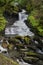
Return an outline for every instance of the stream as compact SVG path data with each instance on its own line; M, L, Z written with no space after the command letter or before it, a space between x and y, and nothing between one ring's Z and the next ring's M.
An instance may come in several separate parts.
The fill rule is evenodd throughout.
M23 8L22 12L20 12L18 13L19 17L19 20L15 21L16 22L12 24L14 25L12 25L9 27L10 26L6 27L5 31L5 35L9 37L10 36L20 35L21 36L29 36L30 38L34 36L35 34L29 30L31 29L26 25L24 21L27 20L28 15L27 15L25 10ZM23 60L22 58L20 62L18 58L17 61L20 65L32 65L30 64L29 64L23 61ZM0 53L1 53L5 51L7 52L7 49L2 47L1 44L0 45ZM43 52L41 50L37 49L36 51L39 53L43 54ZM1 43L4 41L2 40L0 40L0 43ZM36 44L39 44L37 43L39 42L35 41ZM43 40L42 39L42 41L43 41ZM8 44L8 41L7 42Z

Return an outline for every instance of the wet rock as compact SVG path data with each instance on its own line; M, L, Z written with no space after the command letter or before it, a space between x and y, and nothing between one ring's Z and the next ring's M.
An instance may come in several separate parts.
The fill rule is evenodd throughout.
M7 11L4 12L4 17L8 20L7 25L7 26L11 26L14 22L18 20L18 14L16 13L17 14L12 13L10 16L10 13Z

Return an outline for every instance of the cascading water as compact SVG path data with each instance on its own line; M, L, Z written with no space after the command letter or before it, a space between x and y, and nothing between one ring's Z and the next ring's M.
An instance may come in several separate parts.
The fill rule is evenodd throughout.
M23 10L21 11L23 12L19 12L19 19L20 20L16 21L15 22L9 29L9 27L5 29L5 35L9 36L7 35L11 34L9 35L16 35L25 36L29 35L27 36L34 36L34 32L33 34L30 30L30 28L28 28L24 21L27 20L28 15L24 13L27 11Z

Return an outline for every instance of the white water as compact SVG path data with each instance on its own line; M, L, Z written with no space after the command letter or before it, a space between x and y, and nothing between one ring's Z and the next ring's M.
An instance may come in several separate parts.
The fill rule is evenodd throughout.
M32 65L25 62L21 59L23 61L19 61L17 58L17 63L18 61L19 65Z
M34 36L34 32L33 34L30 30L30 28L28 28L24 21L27 20L28 15L24 13L27 11L23 10L21 11L23 12L19 12L19 19L20 20L16 21L15 22L11 27L7 27L5 30L5 35L9 36L7 35L11 34L9 35L16 35L25 36L29 35L27 36Z
M41 54L43 54L43 52L39 49L37 49L37 52Z
M7 49L2 47L0 44L0 53L4 52L5 50L7 53Z
M0 53L5 52L7 52L7 48L3 48L2 46L3 40L1 38L0 43ZM7 44L9 44L9 43L6 39Z

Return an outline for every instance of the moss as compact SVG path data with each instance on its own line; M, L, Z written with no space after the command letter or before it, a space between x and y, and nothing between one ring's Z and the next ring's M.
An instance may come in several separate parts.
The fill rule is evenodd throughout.
M35 55L36 56L38 54L31 51L29 52L25 52L26 55L30 55L34 56Z
M42 26L38 26L37 28L38 32L39 35L43 36L43 27Z
M0 55L0 65L18 65L18 63L13 61L12 59L8 58L5 56L1 54Z
M0 31L3 31L5 27L7 22L5 18L2 16L0 16Z
M32 26L29 26L34 28L32 28L34 32L35 30L36 32L35 33L41 36L43 36L43 14L42 16L43 13L42 12L43 10L39 9L41 10L33 9L33 11L31 11L30 15L28 17L28 23L27 21L28 25L30 24ZM40 14L39 15L39 13L40 13Z
M38 60L38 58L34 57L24 57L25 60Z
M20 43L20 41L19 40L15 38L12 38L9 40L15 43Z
M30 38L26 36L24 38L25 43L28 44L29 44L30 40Z
M14 38L19 39L24 39L24 36L20 36L18 35Z
M14 49L14 45L13 44L9 44L8 47L9 51L10 50Z

